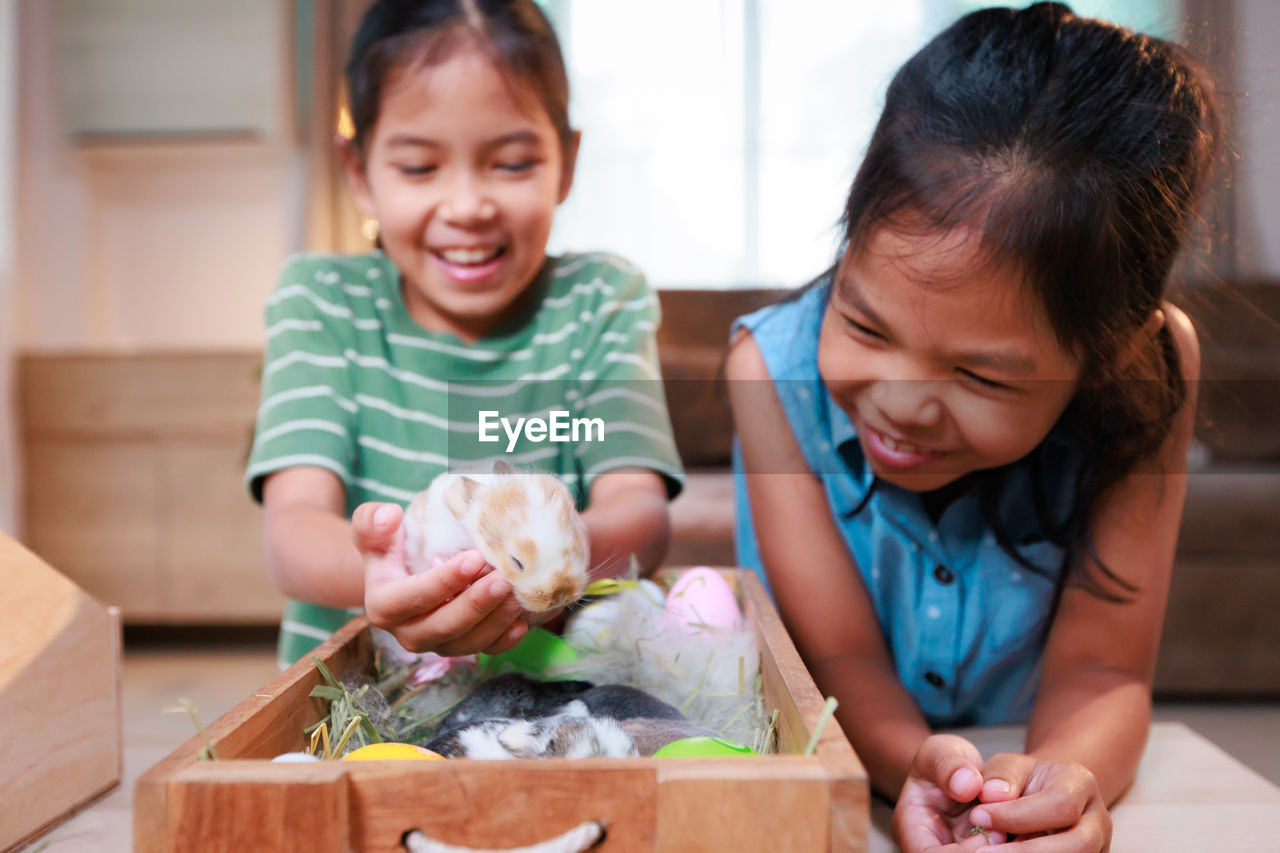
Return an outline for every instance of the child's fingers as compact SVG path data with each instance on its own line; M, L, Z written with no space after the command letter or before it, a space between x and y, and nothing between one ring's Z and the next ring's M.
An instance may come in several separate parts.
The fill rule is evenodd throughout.
M973 744L958 735L943 734L930 736L921 746L915 758L915 773L930 781L957 802L968 802L977 798L982 786L981 770L983 765L981 755Z
M980 848L976 853L1103 853L1110 849L1111 826L1109 817L1095 816L1091 811L1072 831L1040 836L1024 840L1019 840L996 846Z
M465 551L437 567L417 575L409 575L401 566L401 573L397 575L389 560L366 559L365 610L374 624L379 626L396 625L431 613L464 593L472 582L482 574L486 564L484 558L476 551Z
M410 651L436 651L442 654L453 655L478 651L478 647L463 648L459 640L467 635L489 616L504 605L513 610L511 618L520 610L511 593L510 584L498 575L494 574L487 578L472 584L448 602L419 618L407 621L396 629L395 636Z
M524 639L530 627L529 623L521 619L517 618L506 631L498 639L482 651L490 655L497 655L516 647Z
M441 644L437 650L440 654L451 655L470 654L487 650L505 637L518 619L521 612L521 606L512 594L499 600L499 605L486 615L468 631L455 639ZM495 595L502 589L509 589L509 584L499 576L494 575L482 582L496 585L489 595Z
M1030 755L1010 753L999 753L987 760L983 769L983 783L979 799L984 803L1004 802L1021 796L1035 766L1035 760Z
M1079 822L1090 800L1089 794L1080 786L1055 786L1036 793L1005 802L985 804L975 807L971 813L970 818L974 825L1007 833L1021 834L1071 828Z
M362 555L385 554L393 548L403 514L402 510L397 504L374 502L366 502L357 507L352 516L351 525L353 542Z

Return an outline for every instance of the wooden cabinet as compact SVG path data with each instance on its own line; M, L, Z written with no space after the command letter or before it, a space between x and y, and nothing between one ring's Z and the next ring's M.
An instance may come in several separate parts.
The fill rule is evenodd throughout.
M126 621L136 623L268 623L278 619L283 600L268 580L262 555L260 511L243 490L241 480L257 407L259 354L255 352L26 355L18 363L25 492L24 539L31 548L102 602L119 606Z

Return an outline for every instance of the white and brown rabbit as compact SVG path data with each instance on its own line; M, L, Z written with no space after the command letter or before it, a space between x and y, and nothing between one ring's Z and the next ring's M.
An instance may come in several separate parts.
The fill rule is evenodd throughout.
M567 487L553 475L519 470L499 460L490 472L448 472L435 477L428 489L415 497L404 514L406 562L411 572L419 573L465 549L476 549L511 584L518 602L532 613L551 611L580 599L587 583L588 555L588 534Z

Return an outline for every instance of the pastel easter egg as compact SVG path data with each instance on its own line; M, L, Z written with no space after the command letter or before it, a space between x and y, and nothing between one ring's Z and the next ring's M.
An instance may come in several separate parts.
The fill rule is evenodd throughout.
M757 754L754 750L744 744L726 738L699 736L677 740L663 746L654 753L654 758L707 758L748 756Z
M290 752L279 755L272 759L272 763L308 763L321 761L319 757L305 752Z
M356 749L344 756L342 760L347 761L384 761L407 760L444 760L443 756L419 746L401 743L385 742L370 744Z
M684 572L669 591L665 605L668 620L673 624L686 626L684 630L717 629L735 629L741 625L742 615L731 586L719 573L712 569L700 567Z

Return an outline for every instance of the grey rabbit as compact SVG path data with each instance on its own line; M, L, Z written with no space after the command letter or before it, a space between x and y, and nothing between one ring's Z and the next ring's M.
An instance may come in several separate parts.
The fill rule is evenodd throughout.
M483 682L445 716L440 728L441 732L480 720L497 719L528 719L551 716L561 713L567 704L594 687L588 681L541 681L516 672L496 676Z
M503 759L548 757L581 758L602 756L620 758L639 754L636 745L616 720L587 716L587 707L578 700L566 704L564 713L533 719L487 719L464 723L438 736L427 745L428 749L447 757L463 757L475 759Z

